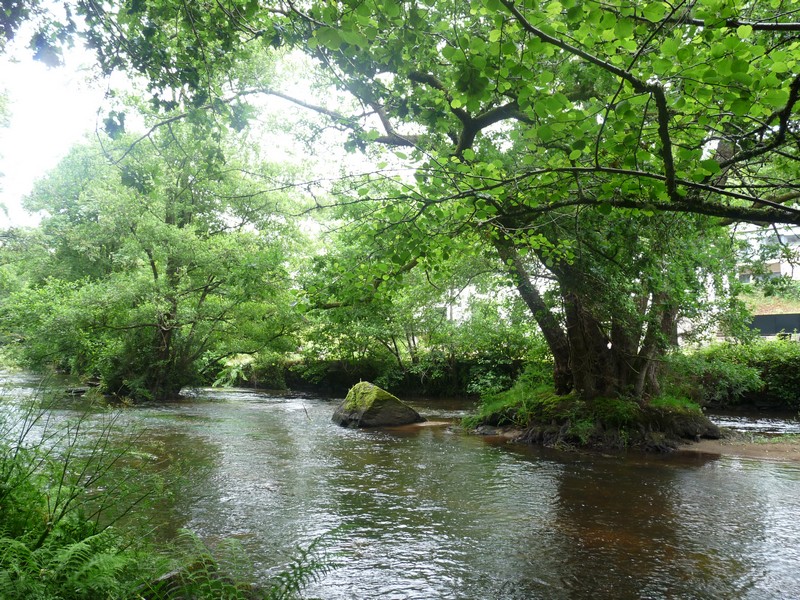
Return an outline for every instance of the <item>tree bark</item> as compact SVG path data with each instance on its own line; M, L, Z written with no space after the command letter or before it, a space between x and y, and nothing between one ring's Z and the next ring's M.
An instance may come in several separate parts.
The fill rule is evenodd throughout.
M540 328L554 359L554 382L555 392L561 396L570 393L574 387L573 373L570 357L570 346L566 335L557 317L549 308L536 287L533 283L523 262L512 242L507 236L499 232L493 241L499 256L514 279L517 289Z

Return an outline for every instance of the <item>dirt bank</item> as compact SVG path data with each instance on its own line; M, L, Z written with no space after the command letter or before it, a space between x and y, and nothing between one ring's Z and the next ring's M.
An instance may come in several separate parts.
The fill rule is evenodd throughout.
M800 462L800 436L783 436L771 439L763 436L752 436L741 434L730 434L730 436L719 440L702 440L698 442L683 444L677 451L761 459Z

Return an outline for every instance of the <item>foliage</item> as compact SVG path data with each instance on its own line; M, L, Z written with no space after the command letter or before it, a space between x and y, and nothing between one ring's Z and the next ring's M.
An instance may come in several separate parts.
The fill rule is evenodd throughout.
M482 395L476 414L465 417L463 423L466 427L473 428L479 425L488 425L526 427L535 421L546 421L559 418L564 415L562 409L568 412L580 401L572 396L560 397L553 393L549 371L542 371L539 364L533 363L528 365L510 389L501 392Z
M735 345L720 345L689 353L673 353L669 358L665 388L668 392L678 396L685 396L700 404L706 405L723 406L734 405L741 402L742 398L751 393L755 393L763 387L763 382L757 369L736 359L736 355L739 351Z
M689 353L672 357L670 368L679 382L683 382L684 391L693 388L697 391L691 397L700 403L725 407L754 403L793 409L800 407L800 344L789 341L759 340L744 344L720 343Z
M142 575L155 564L131 548L124 550L127 544L110 525L150 493L151 487L135 473L111 479L110 474L127 448L110 453L107 440L114 422L110 421L94 443L83 448L81 421L55 429L43 411L31 405L17 418L4 418L1 425L3 442L0 451L0 596L12 598L88 599L97 597L126 598L134 596Z
M649 405L655 408L663 408L672 411L678 411L692 413L701 413L702 409L699 404L686 397L663 394L650 400Z
M426 7L407 2L398 6L400 17L314 5L308 11L312 51L345 89L379 114L384 132L368 132L366 123L351 125L356 145L377 141L389 145L409 147L416 172L413 184L403 179L391 186L377 177L365 177L346 199L344 215L361 234L377 279L393 278L411 266L431 272L451 257L497 256L496 269L507 272L544 334L554 358L556 389L563 393L574 389L587 398L619 394L644 397L658 393L657 360L674 342L677 319L691 319L725 296L732 254L715 221L686 215L657 215L655 210L701 212L702 199L683 206L704 186L723 177L714 159L699 159L709 127L696 125L691 114L680 133L664 112L668 85L646 71L655 65L635 52L629 70L605 68L619 60L618 46L607 63L592 53L611 51L578 23L585 8L553 9L540 17L554 31L543 37L523 14L535 7L517 8L508 3L484 3L479 9L442 1ZM643 52L661 33L649 14L636 27L608 30L609 39L627 39ZM611 6L595 10L615 24L621 14L632 19L629 5L620 14ZM380 49L359 43L360 36L382 40ZM663 172L678 168L688 180L679 182ZM682 149L677 159L665 146L679 141ZM588 47L578 51L571 45L584 37ZM715 162L714 172L692 179Z
M335 531L317 538L305 548L297 548L294 558L284 567L282 571L271 578L271 586L265 600L290 600L300 595L303 589L311 583L316 582L337 567L337 563L326 553L326 546L339 534Z
M212 385L218 387L247 386L257 388L279 390L288 389L285 377L287 366L283 355L266 351L253 355L237 355L226 359L219 371Z
M726 303L733 257L719 226L735 221L797 224L797 108L800 98L794 1L691 1L673 6L663 2L516 2L512 0L343 2L200 4L171 0L129 0L118 5L76 2L88 25L84 33L105 73L124 69L145 76L163 128L224 115L238 130L247 117L244 99L258 93L292 99L256 66L290 49L301 49L316 62L316 90L343 100L336 106L306 98L295 101L349 134L348 149L388 147L394 150L376 169L337 193L342 210L334 216L360 232L345 254L364 260L331 262L338 276L314 288L326 304L374 306L387 313L374 292L418 269L430 276L452 259L494 258L495 269L510 278L541 330L553 357L555 389L561 394L574 390L585 399L619 396L645 399L659 394L660 360L675 343L677 322ZM416 368L405 322L393 321L387 333L367 315L360 324L371 333L352 342L357 351L367 336L385 345L384 359L395 360L397 371L385 379L398 381ZM476 373L473 389L496 389L509 383L494 372ZM398 162L412 170L388 177L385 168ZM154 384L123 377L122 384L148 390ZM118 134L125 116L115 112L107 121ZM428 372L438 374L451 357L444 351L445 361L433 361ZM148 359L163 375L165 358ZM191 373L191 360L173 371ZM174 318L167 301L168 332Z
M328 376L326 366L345 365L352 371L354 380L368 379L387 389L415 389L425 393L446 394L475 394L509 388L524 359L534 353L546 353L542 341L525 316L524 307L497 278L452 275L449 279L439 272L435 284L430 276L422 280L414 273L406 276L401 287L382 289L370 302L336 305L313 304L307 315L311 327L306 333L301 362L296 368L304 370L306 379L315 377L310 371L317 365L316 377L323 380ZM327 271L317 271L324 278Z
M106 147L129 151L120 162L112 166L97 146L77 147L34 191L26 202L29 209L44 211L41 227L16 257L24 278L0 304L5 336L18 341L10 346L22 364L35 367L53 366L87 378L99 378L105 391L138 399L173 397L182 387L211 377L229 355L285 350L299 317L291 307L294 297L288 273L288 253L296 237L293 227L281 213L286 199L281 193L266 194L259 179L269 177L271 165L249 165L243 155L202 127L185 124L153 137L149 146L129 147L130 140ZM250 169L261 170L257 178Z
M261 587L248 581L254 570L244 551L235 540L227 540L212 549L192 531L182 530L177 540L178 568L155 579L143 587L145 596L164 600L179 600L183 598L216 598L228 600L290 600L301 597L303 589L311 583L316 582L336 568L336 564L327 553L327 548L335 534L328 534L319 537L306 547L296 549L293 559L270 579L266 587Z
M682 440L703 437L719 437L719 431L703 414L698 405L686 398L664 394L645 403L622 397L598 397L587 400L573 394L562 396L554 394L551 388L538 384L537 378L523 375L509 391L483 397L476 413L463 419L463 426L470 428L489 426L511 427L520 430L519 440L542 445L566 448L585 447L612 449L624 449L632 447L661 452L675 448Z
M62 5L36 0L17 1L13 0L4 0L0 14L0 56L6 51L9 45L17 36L21 28L26 22L32 25L25 33L30 37L25 40L35 59L43 62L49 66L55 66L61 64L62 53L65 47L71 46L77 29L73 16L73 8L68 2Z
M577 202L607 212L614 207L693 212L763 222L798 222L796 211L782 203L791 202L792 163L796 160L793 122L800 84L794 70L797 25L791 0L762 3L745 1L668 3L616 0L602 4L572 2L516 3L511 0L484 0L478 4L444 0L433 2L309 2L300 7L289 1L262 8L254 1L235 7L190 5L176 0L128 1L117 10L95 3L78 3L89 24L87 36L105 71L124 69L146 76L156 103L166 104L167 89L185 90L184 101L196 107L224 96L223 76L236 71L237 64L259 56L264 48L299 47L317 60L337 86L362 103L352 115L317 109L353 133L353 147L376 142L408 149L433 177L471 198L477 219L490 218L511 192L524 199L516 205L524 214ZM495 163L495 150L510 142L518 147L513 172ZM229 80L226 85L247 87L247 81ZM368 117L378 115L382 131ZM762 169L772 162L774 172Z

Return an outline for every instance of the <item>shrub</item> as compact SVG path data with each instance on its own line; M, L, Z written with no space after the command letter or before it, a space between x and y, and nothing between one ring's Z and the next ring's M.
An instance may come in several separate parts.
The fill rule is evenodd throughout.
M675 353L669 358L665 386L667 393L675 397L685 397L699 404L723 407L739 404L745 395L757 391L763 387L763 382L757 369L744 362L731 349L733 345L726 345L723 349L722 345L710 347L690 354Z
M770 342L765 341L755 344L755 352L752 356L750 364L758 370L764 383L763 392L766 396L774 399L788 408L795 409L800 408L800 344L789 341L780 341Z
M670 358L666 389L669 393L679 396L686 396L700 404L721 407L730 407L752 402L788 409L800 409L800 344L789 341L776 341L758 340L747 344L720 343L688 353L674 355Z

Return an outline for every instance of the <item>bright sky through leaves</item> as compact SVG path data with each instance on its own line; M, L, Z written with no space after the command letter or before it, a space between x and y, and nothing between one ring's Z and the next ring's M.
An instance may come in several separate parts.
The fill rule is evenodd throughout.
M35 224L36 218L26 213L21 207L21 200L31 189L34 182L55 166L73 145L95 129L97 108L102 103L104 89L94 88L86 80L88 71L85 65L90 64L89 55L75 51L66 55L66 66L58 68L49 68L20 53L16 58L11 52L0 59L0 90L6 90L9 100L9 127L0 129L0 203L8 209L8 215L0 210L0 226Z

